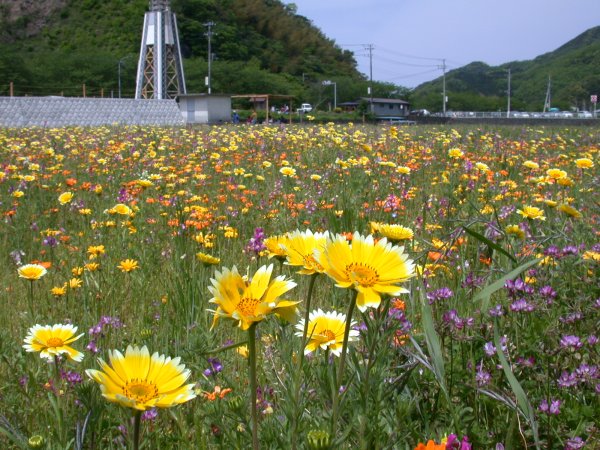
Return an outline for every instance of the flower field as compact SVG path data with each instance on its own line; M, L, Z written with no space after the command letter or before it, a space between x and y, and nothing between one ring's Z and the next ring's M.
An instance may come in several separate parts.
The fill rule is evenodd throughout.
M1 296L0 309L0 448L96 449L142 448L247 449L600 449L600 381L598 329L600 321L600 174L600 128L412 127L312 124L304 126L259 126L188 128L116 127L0 130Z

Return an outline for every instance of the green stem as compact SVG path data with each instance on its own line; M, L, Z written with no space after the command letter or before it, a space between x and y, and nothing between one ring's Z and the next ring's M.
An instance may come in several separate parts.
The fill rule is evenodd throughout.
M140 433L141 425L141 417L142 411L136 411L134 415L134 422L133 443L133 450L139 450Z
M338 411L340 396L340 390L342 383L349 336L351 325L353 312L356 305L358 291L354 290L346 318L346 322L343 342L336 382L332 408L332 416L331 431L332 435L335 435L335 428L337 424L339 411Z
M302 408L298 408L301 383L301 377L304 358L304 352L307 341L308 328L312 295L316 279L320 273L313 273L310 279L305 307L306 309L305 313L303 333L301 343L302 344L298 361L298 365L295 376L295 385L294 402L296 411L294 411L291 441L292 439L292 449L295 450L297 446L297 442L296 441L299 422L299 416L298 411L302 411Z
M33 307L33 300L34 296L33 291L33 280L29 280L29 289L28 302L29 312L31 316L31 320L34 320Z
M54 375L55 381L53 386L56 400L57 425L60 442L64 444L66 440L64 434L63 415L60 394L61 389L60 387L61 383L60 368L59 366L60 362L60 355L54 354Z
M256 330L255 330L257 323L255 322L248 328L248 357L249 367L251 410L252 432L252 446L253 450L259 449L258 432L257 397L257 387L256 364Z

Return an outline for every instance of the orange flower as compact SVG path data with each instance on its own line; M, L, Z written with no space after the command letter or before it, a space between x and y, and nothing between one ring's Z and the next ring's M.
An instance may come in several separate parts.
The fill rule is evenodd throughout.
M221 389L221 387L217 385L214 389L213 392L204 392L204 396L207 400L212 401L216 400L218 396L218 398L223 399L228 393L232 392L232 389L230 388Z
M416 446L414 450L445 450L446 448L446 444L444 443L436 444L433 440L429 440L426 445L422 443L420 443Z

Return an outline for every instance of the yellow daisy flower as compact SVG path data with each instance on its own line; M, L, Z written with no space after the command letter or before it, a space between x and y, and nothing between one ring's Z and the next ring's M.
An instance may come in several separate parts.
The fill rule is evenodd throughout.
M74 196L72 192L68 192L68 191L59 195L58 200L58 202L62 205L64 205L69 203L72 201L73 197Z
M591 159L587 158L580 158L575 160L575 164L576 164L578 168L583 169L591 168L594 167L594 163Z
M268 258L276 257L278 259L282 260L286 259L285 243L289 236L287 233L284 235L271 236L262 241L267 250L268 254Z
M179 356L173 359L157 353L151 355L145 345L143 348L128 346L124 355L117 350L109 351L109 359L110 365L101 359L98 360L102 370L87 369L86 373L91 379L99 383L103 397L111 402L142 411L156 407L165 408L184 403L196 397L194 390L194 384L184 384L190 376L190 372L180 361Z
M123 272L127 272L127 273L140 268L137 261L133 259L126 259L122 261L121 261L119 265L116 267L118 268Z
M281 296L296 286L295 282L282 275L271 280L273 265L259 267L250 281L246 277L242 277L235 266L230 270L223 267L222 272L216 271L216 277L210 281L213 286L209 286L209 291L214 295L210 301L218 306L214 313L213 328L220 317L230 318L238 322L238 326L243 330L247 330L253 323L261 321L273 312L288 321L293 321L299 301L279 300Z
M346 315L334 311L328 312L324 312L320 309L309 313L309 320L307 330L307 335L308 341L303 352L307 354L314 352L320 348L324 350L328 349L336 356L340 356L342 350L346 321ZM295 336L303 337L304 325L304 318L296 326L297 331ZM354 329L350 329L348 341L354 341L359 335L359 331Z
M79 339L84 333L74 336L77 331L77 327L70 324L41 325L37 324L30 328L28 334L24 340L25 344L23 347L27 352L40 352L40 357L52 360L58 355L65 354L67 358L78 362L83 359L84 354L72 348L69 344Z
M285 251L287 258L287 264L293 266L299 266L304 267L297 273L307 275L323 272L323 267L314 259L314 251L318 249L322 250L325 245L327 234L318 232L314 233L310 230L302 232L298 230L290 234L282 245Z
M582 215L578 210L571 206L566 204L561 204L557 209L563 212L569 216L575 218L580 218L583 216Z
M530 206L524 206L522 210L517 210L517 211L522 217L533 220L533 219L540 220L545 220L544 211L539 208Z
M395 224L387 224L379 223L377 226L377 230L381 235L385 237L392 242L412 239L414 236L413 230L407 227L401 225Z
M43 266L38 264L27 264L20 266L17 270L19 277L30 280L38 280L43 277L47 273L47 269Z
M197 254L196 252L196 258L206 266L215 265L219 264L221 260L217 257L201 252L198 252Z
M351 244L343 235L338 235L334 238L328 238L325 248L323 252L316 252L316 259L325 268L325 273L335 281L337 287L354 289L358 292L357 301L357 306L362 313L369 307L378 307L381 300L381 294L388 294L394 296L408 292L406 289L397 285L408 280L415 275L415 265L404 252L404 248L392 245L384 238L375 243L372 235L364 237L355 231Z

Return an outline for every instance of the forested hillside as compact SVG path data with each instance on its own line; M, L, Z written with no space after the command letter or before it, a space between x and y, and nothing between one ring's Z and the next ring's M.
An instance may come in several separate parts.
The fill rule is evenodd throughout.
M547 53L529 61L516 61L497 66L490 66L481 62L476 62L446 73L446 88L448 95L448 108L455 110L505 110L507 105L508 68L511 72L511 87L512 109L517 110L539 111L543 108L549 81L550 81L552 106L567 110L571 108L590 109L590 94L600 94L600 27L593 27L554 51ZM436 110L441 109L442 99L442 77L415 88L412 98L415 103Z

